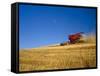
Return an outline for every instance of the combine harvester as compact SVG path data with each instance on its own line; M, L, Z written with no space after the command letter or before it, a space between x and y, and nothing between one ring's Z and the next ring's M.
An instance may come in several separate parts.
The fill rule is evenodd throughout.
M73 34L68 36L69 41L59 44L62 46L70 44L75 44L76 43L83 42L85 41L81 39L83 39L83 34L85 33L82 32L78 32L80 33Z

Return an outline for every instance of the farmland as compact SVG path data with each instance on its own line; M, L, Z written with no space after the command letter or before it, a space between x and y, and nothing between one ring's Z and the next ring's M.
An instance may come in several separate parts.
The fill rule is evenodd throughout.
M55 46L57 45L53 46L48 46L37 48L25 49L21 49L19 53L19 71L25 71L40 70L45 70L60 69L66 69L81 68L87 68L96 67L96 46L95 42L90 43L89 41L88 43L72 44L64 46Z

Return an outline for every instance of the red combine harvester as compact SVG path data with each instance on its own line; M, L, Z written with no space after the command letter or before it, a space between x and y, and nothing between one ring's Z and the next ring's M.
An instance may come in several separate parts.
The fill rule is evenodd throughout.
M78 32L80 33L73 34L68 36L69 41L68 42L64 42L60 44L62 46L70 44L78 43L82 38L84 33L82 32Z
M83 32L78 32L80 33L73 34L68 36L68 38L70 42L71 43L75 43L79 42L82 37Z

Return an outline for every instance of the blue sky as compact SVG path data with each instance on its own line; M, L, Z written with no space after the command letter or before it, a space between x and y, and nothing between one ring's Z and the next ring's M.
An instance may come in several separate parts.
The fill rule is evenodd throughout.
M27 5L23 5L23 4L19 6L19 47L22 48L33 48L48 45L64 42L68 40L68 35L71 34L79 32L89 33L91 32L95 32L96 30L96 9L94 8L80 8L66 7L62 7L50 6L52 7L47 6Z

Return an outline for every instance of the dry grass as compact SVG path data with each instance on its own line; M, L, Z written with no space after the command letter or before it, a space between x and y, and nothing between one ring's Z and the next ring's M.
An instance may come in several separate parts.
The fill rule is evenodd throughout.
M89 42L89 43L73 44L68 45L64 46L47 47L36 48L30 49L24 49L19 52L19 64L20 62L19 66L20 64L19 70L21 71L25 71L40 70L45 70L60 69L64 69L79 68L85 68L96 67L96 43L94 42Z

